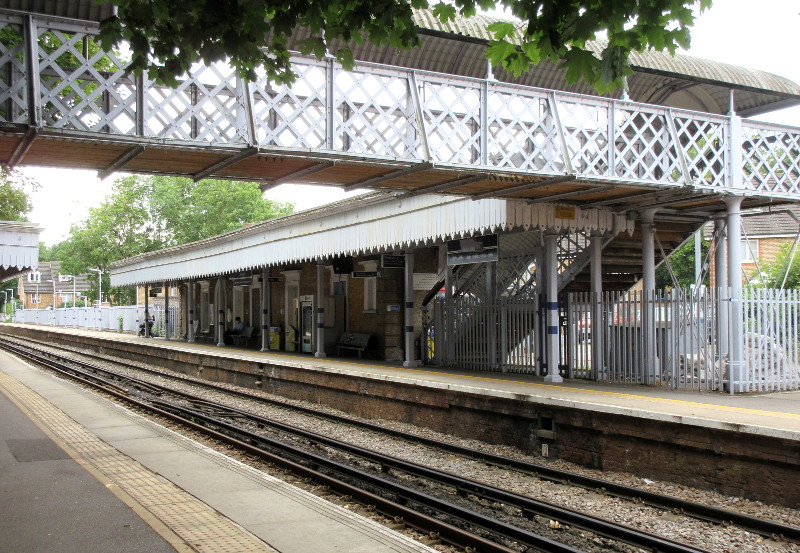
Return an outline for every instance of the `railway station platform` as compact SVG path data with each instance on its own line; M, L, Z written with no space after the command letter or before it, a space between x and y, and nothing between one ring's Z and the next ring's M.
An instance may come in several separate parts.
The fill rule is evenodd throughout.
M188 439L74 385L40 371L5 353L0 352L0 517L0 552L17 553L105 553L230 552L299 553L309 552L429 553L433 550L383 526Z
M68 344L167 367L189 375L236 384L291 398L323 403L366 418L398 420L464 437L513 446L544 457L558 458L602 470L626 471L642 477L661 479L780 504L800 505L800 490L796 485L800 470L800 392L731 395L724 393L678 391L661 387L623 386L576 380L554 385L530 375L476 372L437 367L406 368L388 363L348 358L315 358L307 354L265 352L105 332L26 325L0 325L0 332Z

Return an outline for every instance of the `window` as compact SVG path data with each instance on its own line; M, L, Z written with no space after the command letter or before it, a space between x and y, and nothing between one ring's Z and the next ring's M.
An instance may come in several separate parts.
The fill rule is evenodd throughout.
M377 312L377 277L367 277L360 279L363 281L364 303L364 313L373 313ZM377 271L377 261L366 261L364 262L358 262L363 266L363 270L368 272Z
M742 239L741 243L741 259L743 263L754 263L758 259L759 251L759 241L754 239Z
M37 283L41 282L41 273L37 271L33 272L28 273L28 282Z

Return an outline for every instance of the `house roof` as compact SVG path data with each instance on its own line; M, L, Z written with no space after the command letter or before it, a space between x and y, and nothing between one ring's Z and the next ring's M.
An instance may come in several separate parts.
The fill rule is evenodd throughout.
M39 293L49 293L53 291L51 280L55 280L55 288L56 292L73 293L73 288L75 292L82 293L89 291L92 286L88 279L86 274L76 275L74 288L72 280L62 282L59 280L61 263L60 261L50 261L48 262L39 262L37 270L40 274L39 289ZM24 282L23 288L26 288L25 293L34 293L32 283Z
M672 56L662 52L648 51L630 56L634 73L628 80L630 98L635 101L720 114L728 113L732 89L735 110L740 116L751 116L800 103L800 86L788 79L765 72L683 55ZM347 45L353 50L355 59L416 69L483 78L487 76L485 53L490 35L486 29L489 24L503 19L486 15L477 15L469 18L458 16L452 21L442 24L430 10L415 10L415 19L420 29L420 47L410 50L396 50L388 46L377 47L369 43ZM109 3L98 3L94 0L5 0L4 8L98 22L114 14L114 7ZM551 89L595 95L594 89L582 82L567 86L564 80L564 69L545 61L519 77L514 77L500 68L494 68L492 76L498 80ZM298 41L308 36L307 30L297 29L289 44L290 48L299 49ZM604 46L600 41L591 46L599 52ZM333 43L331 51L344 45ZM517 40L521 40L523 30L517 32Z
M768 236L794 236L800 233L800 205L794 204L788 204L762 212L756 212L749 214L743 214L742 223L743 230L749 238Z

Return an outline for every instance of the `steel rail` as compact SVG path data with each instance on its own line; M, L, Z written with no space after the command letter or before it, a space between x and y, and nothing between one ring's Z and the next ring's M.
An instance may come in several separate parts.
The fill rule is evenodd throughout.
M38 357L6 343L0 343L1 348L146 410L180 423L254 455L302 477L308 478L339 493L356 499L366 505L373 506L385 515L402 518L403 522L422 530L433 533L452 544L487 553L514 553L514 550L401 504L411 501L470 524L489 526L491 532L505 537L517 536L536 549L554 553L586 553L583 551L448 503L437 498L374 476L267 438L210 417L199 411L158 400L137 399L115 384L81 370L51 360ZM370 482L373 486L395 494L399 501L391 500L319 471L317 467L325 465L353 478L363 475L360 480ZM270 445L296 454L305 453L304 462L295 462L260 448L258 443ZM197 422L198 418L226 430L223 432Z
M139 388L137 378L121 377L124 381L149 394L155 389L160 391L159 396L165 392L189 401L195 408L188 408L168 401L150 400L156 406L194 422L200 420L224 429L227 434L240 441L279 449L291 455L298 456L316 468L323 466L349 478L353 478L386 491L397 497L431 507L449 516L507 538L534 547L544 547L554 552L557 543L517 527L477 513L366 472L247 430L224 419L238 418L245 419L261 427L267 426L305 439L316 444L322 444L386 467L401 471L416 477L454 488L464 497L469 493L494 501L517 507L529 518L534 514L551 518L608 538L655 551L666 553L699 553L705 550L546 502L510 492L469 479L402 460L295 427L210 401L192 394L149 383ZM113 376L115 372L91 365L90 370L102 372Z
M732 524L754 533L771 538L776 537L800 543L800 528L771 520L762 519L745 514L649 491L529 462L481 451L388 428L372 423L288 403L252 393L228 388L206 381L198 381L179 375L169 374L156 370L142 367L121 359L111 359L107 356L92 353L78 352L70 348L38 340L32 340L40 344L105 361L109 361L138 370L248 399L267 403L306 414L392 436L401 439L462 456L479 460L488 464L532 475L540 479L587 488L604 494L638 502L653 507L679 512L684 515L715 523Z

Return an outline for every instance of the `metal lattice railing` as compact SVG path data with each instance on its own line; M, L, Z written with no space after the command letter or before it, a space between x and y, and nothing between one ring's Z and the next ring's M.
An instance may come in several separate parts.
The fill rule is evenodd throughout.
M710 189L735 189L765 196L796 197L800 194L800 129L746 122L737 117L711 115L631 102L544 90L513 84L361 63L351 72L344 71L331 59L293 58L298 80L289 87L275 87L263 79L245 84L228 65L196 66L173 88L158 86L144 78L124 75L124 55L99 50L94 41L97 27L0 11L0 124L37 126L85 139L94 136L110 139L169 142L179 145L241 149L259 146L373 159L398 159L525 175L553 176L572 174L599 180L672 186L687 185Z

